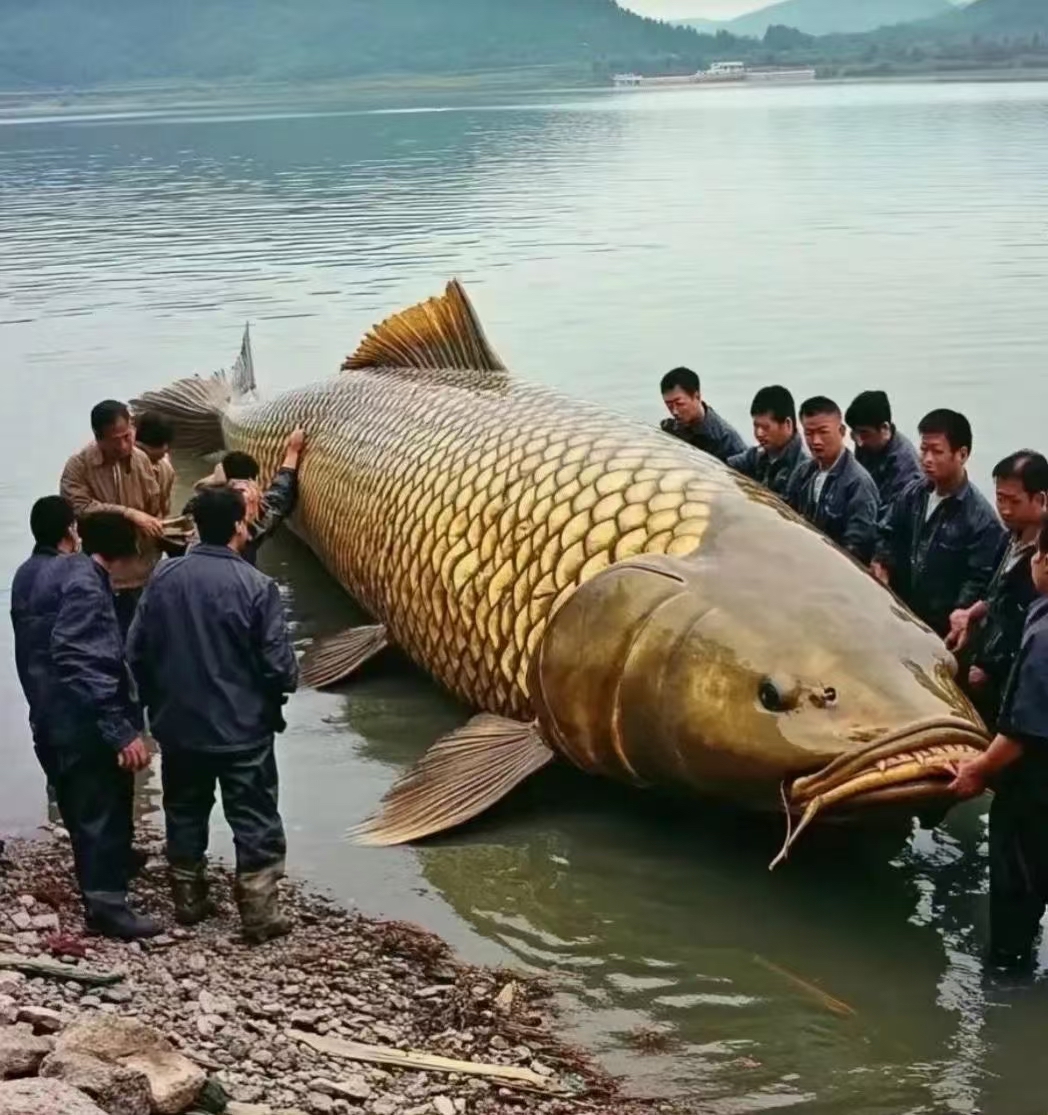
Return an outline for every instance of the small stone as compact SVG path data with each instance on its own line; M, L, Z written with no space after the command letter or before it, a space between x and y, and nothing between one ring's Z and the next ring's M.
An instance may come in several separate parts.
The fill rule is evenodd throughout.
M554 1070L538 1060L532 1061L530 1066L531 1070L541 1076L552 1076Z
M341 1081L317 1080L311 1082L310 1087L314 1091L354 1101L361 1101L370 1099L373 1089L361 1075L352 1075Z
M110 1115L149 1115L151 1106L149 1085L144 1075L133 1070L108 1063L99 1058L86 1054L55 1052L42 1063L40 1074L42 1078L61 1080L87 1094Z
M432 1102L433 1107L437 1115L456 1115L456 1109L452 1100L448 1096L442 1095L434 1098Z
M58 915L54 913L47 913L32 917L32 928L38 931L58 931L60 928L60 921Z
M250 1060L254 1063L263 1067L271 1065L274 1059L274 1055L271 1050L262 1047L252 1051L250 1055Z
M226 1105L224 1115L274 1115L272 1108L266 1105L247 1104L232 1102Z
M84 1008L92 1008L97 1009L102 1005L100 999L93 995L83 995L80 1000L80 1006ZM108 991L117 990L114 988L108 989ZM105 996L108 998L108 994ZM115 1001L110 999L109 1001Z
M306 1030L310 1030L315 1029L322 1015L322 1011L310 1010L295 1010L290 1017L290 1025L295 1028Z
M103 1111L82 1092L60 1080L33 1079L12 1081L0 1084L0 1111L5 1115L106 1115Z
M198 974L202 974L206 972L208 966L206 957L198 953L193 953L188 959L187 966L190 971Z
M102 990L102 997L108 1002L118 1004L123 1004L131 1001L132 997L132 993L127 987L111 987ZM81 1001L81 1005L85 1004L88 997L84 997Z
M332 1098L326 1095L316 1092L312 1092L307 1095L306 1100L307 1106L314 1115L331 1115L334 1108L334 1102Z
M32 909L36 903L34 898L29 895L21 895L18 899L18 903L27 910Z
M247 1056L250 1050L250 1044L244 1039L240 1037L231 1039L227 1047L229 1052L232 1057L239 1060Z
M0 988L12 988L26 982L26 976L20 972L4 970L6 971L0 971Z
M398 1106L396 1101L388 1098L380 1098L372 1103L370 1109L372 1115L397 1115Z
M200 991L197 1000L201 1010L205 1015L214 1016L229 1016L234 1014L236 1009L234 1002L226 996L215 995L205 989Z
M17 930L22 931L26 931L32 929L33 919L25 909L19 909L10 915L10 921Z
M61 1014L57 1011L46 1008L29 1006L19 1009L16 1020L31 1025L37 1034L55 1034L64 1027L64 1020Z
M143 1073L148 1079L154 1115L178 1115L190 1106L201 1091L207 1079L205 1071L178 1052L169 1052L154 1048L122 1058L120 1063Z

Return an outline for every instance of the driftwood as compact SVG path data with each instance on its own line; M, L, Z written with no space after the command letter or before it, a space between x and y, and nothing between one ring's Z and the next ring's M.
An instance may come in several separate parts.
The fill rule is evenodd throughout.
M553 1080L528 1069L512 1066L456 1060L424 1053L404 1051L389 1047L368 1045L296 1030L287 1030L287 1036L298 1040L321 1054L359 1062L389 1065L413 1070L491 1077L499 1080L510 1087L517 1086L549 1093L564 1091Z
M830 1012L842 1017L854 1017L857 1013L855 1009L847 1003L833 996L809 981L759 955L753 955L754 962L785 979L789 982L809 995Z
M94 987L114 985L124 979L123 974L115 972L92 971L57 962L38 959L30 959L17 954L0 954L0 969L14 970L32 976L66 980Z

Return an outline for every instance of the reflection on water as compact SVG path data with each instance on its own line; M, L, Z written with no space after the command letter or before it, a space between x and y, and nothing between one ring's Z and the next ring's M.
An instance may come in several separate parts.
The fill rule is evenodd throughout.
M654 421L656 375L682 360L699 368L713 402L744 430L751 393L765 382L785 381L799 395L885 387L905 428L934 404L958 405L976 417L976 479L1010 448L1041 441L1048 295L1048 93L1044 85L819 87L578 97L432 113L288 115L6 124L0 127L0 337L11 466L0 474L0 568L3 584L26 550L25 519L30 499L53 486L66 454L85 439L89 406L231 360L245 319L252 320L260 384L268 392L331 374L370 323L461 275L470 285L493 343L521 374ZM1025 1115L1044 1107L1040 1047L1048 991L985 987L978 970L984 882L981 809L957 811L944 831L870 839L833 831L807 840L783 871L765 869L782 836L777 827L707 806L675 807L562 771L543 774L469 831L419 849L364 850L342 837L427 744L467 714L392 654L340 693L297 695L279 751L293 867L368 910L425 922L475 959L521 963L564 974L572 1024L645 1089L701 1095L709 1111L945 1112ZM47 800L28 742L5 629L0 641L0 828L39 823ZM293 537L270 543L262 564L281 581L300 642L359 617ZM157 811L158 777L152 773L143 809ZM228 832L216 824L216 848L229 852Z

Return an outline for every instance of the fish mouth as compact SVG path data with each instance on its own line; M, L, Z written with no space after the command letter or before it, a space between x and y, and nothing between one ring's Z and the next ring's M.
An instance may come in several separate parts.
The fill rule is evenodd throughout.
M840 756L820 770L782 784L782 800L787 819L787 834L782 848L770 865L771 870L784 861L798 838L819 815L827 811L888 804L896 804L948 797L947 789L957 765L980 756L989 743L989 736L974 722L956 716L939 716L920 721L881 736L863 749Z

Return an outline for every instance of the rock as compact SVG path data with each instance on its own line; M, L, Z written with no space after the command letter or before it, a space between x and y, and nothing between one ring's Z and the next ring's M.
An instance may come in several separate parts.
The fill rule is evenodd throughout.
M87 1094L109 1115L150 1115L151 1097L148 1082L143 1074L134 1070L110 1063L89 1054L66 1052L55 1052L45 1059L40 1069L41 1078L61 1080Z
M29 1024L37 1034L54 1034L63 1028L65 1021L62 1015L57 1011L46 1008L29 1006L19 1009L16 1021Z
M274 1059L274 1055L271 1050L261 1047L253 1050L250 1054L250 1060L255 1063L263 1067L271 1065Z
M228 1095L220 1082L214 1077L209 1077L195 1102L196 1108L211 1115L221 1115L228 1110Z
M125 987L110 987L102 991L102 998L109 1003L120 1004L124 1004L130 1002L133 996L131 991Z
M60 928L60 921L58 915L54 913L48 913L39 915L33 917L31 922L33 930L42 931L58 931Z
M0 1080L35 1074L43 1060L52 1050L52 1039L35 1036L28 1025L7 1026L0 1031Z
M456 1109L452 1100L446 1096L442 1095L434 1098L432 1102L435 1112L439 1115L456 1115Z
M143 1073L148 1081L154 1115L178 1115L189 1107L201 1092L207 1079L206 1073L182 1054L153 1047L121 1058L119 1063Z
M330 1095L337 1098L342 1098L354 1101L361 1101L370 1099L373 1089L361 1075L353 1075L342 1081L316 1080L309 1085L313 1091Z
M309 1109L315 1115L331 1115L334 1108L334 1100L329 1096L316 1092L312 1092L307 1095L306 1102Z
M59 1080L34 1079L8 1082L0 1084L0 1115L106 1115L103 1111L82 1092Z
M206 957L199 953L195 953L190 956L187 962L187 966L190 971L198 974L202 974L206 972L208 966Z
M168 1052L173 1050L173 1046L159 1032L139 1021L108 1015L93 1014L79 1020L63 1032L57 1040L56 1049L66 1052L88 1053L106 1060L114 1061L126 1056L152 1050Z
M226 996L215 995L205 989L200 992L197 1000L203 1014L211 1016L231 1016L236 1012L235 1003Z
M20 985L26 981L26 977L23 973L14 971L4 970L0 972L0 988L11 988Z
M227 1105L225 1109L224 1115L274 1115L272 1108L266 1105L246 1104L232 1102Z
M290 1017L290 1025L295 1028L307 1030L315 1029L322 1015L322 1011L310 1010L295 1010Z
M32 918L27 911L23 909L19 909L10 915L10 921L15 928L20 931L26 931L32 928Z
M398 1106L396 1101L388 1098L381 1098L373 1102L370 1109L372 1115L397 1115Z

